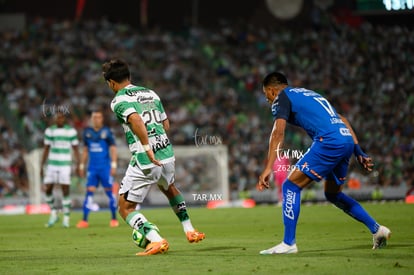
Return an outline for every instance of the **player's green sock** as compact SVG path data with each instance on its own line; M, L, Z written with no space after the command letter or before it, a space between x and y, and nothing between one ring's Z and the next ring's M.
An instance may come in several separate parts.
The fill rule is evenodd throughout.
M195 231L191 223L189 216L187 212L186 204L184 198L182 194L178 194L173 198L169 200L170 205L175 213L182 224L185 232L191 231Z
M46 196L46 202L49 206L51 210L51 217L55 218L57 214L56 211L54 204L54 199L53 195L49 195L51 196Z
M64 197L62 201L63 211L64 215L69 216L70 212L71 202L71 200L69 196L65 197Z
M149 240L152 242L158 242L162 240L162 238L159 234L157 230L152 230L156 228L154 228L151 223L149 223L145 216L141 213L138 211L132 211L132 212L128 214L125 221L133 228L137 230L142 234Z
M67 197L63 197L62 203L63 209L64 218L64 222L67 226L69 224L69 220L71 204L71 200L69 196L65 196Z
M182 222L189 219L189 216L187 212L186 205L184 198L182 195L183 194L178 194L173 198L169 200L169 203L175 213L181 222Z
M141 228L146 221L147 223L147 220L145 216L143 214L138 211L133 211L129 213L125 220L127 224L129 224L131 228L133 228L137 230L139 230L140 226Z

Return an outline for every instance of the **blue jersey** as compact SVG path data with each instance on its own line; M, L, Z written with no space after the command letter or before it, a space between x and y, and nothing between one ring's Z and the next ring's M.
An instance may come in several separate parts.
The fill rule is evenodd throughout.
M111 130L107 127L102 127L100 130L96 131L91 127L86 127L83 134L84 145L87 146L89 155L89 163L88 170L98 170L104 168L109 168L111 161L109 149L111 145L116 145Z
M298 126L304 129L313 140L323 141L325 143L332 143L336 144L345 143L353 143L352 135L350 131L343 122L334 108L326 99L316 92L302 88L287 87L281 91L272 104L271 108L274 119L282 118L291 124Z

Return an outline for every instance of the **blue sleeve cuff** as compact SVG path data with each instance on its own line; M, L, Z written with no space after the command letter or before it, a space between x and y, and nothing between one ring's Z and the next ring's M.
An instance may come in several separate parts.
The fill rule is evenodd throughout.
M355 156L365 155L365 153L364 153L359 145L360 144L355 144L354 148L354 152Z

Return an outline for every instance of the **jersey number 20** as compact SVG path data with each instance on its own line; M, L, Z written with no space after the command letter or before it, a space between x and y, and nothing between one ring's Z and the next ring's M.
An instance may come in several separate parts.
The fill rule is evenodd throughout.
M147 127L148 124L155 123L153 122L161 123L161 120L158 113L159 113L157 110L153 109L151 110L149 110L142 112L141 117L142 117L144 122Z

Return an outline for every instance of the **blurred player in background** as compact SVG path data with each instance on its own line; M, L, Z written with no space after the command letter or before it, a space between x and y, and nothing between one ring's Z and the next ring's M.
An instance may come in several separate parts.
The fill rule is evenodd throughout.
M41 161L41 174L45 187L46 201L50 207L51 211L50 217L46 226L49 227L53 226L58 220L57 210L55 206L55 199L53 195L53 189L55 185L60 185L62 189L63 199L62 198L63 214L63 227L69 227L70 223L70 209L71 205L70 190L71 179L72 159L72 151L73 151L76 163L76 172L78 175L79 154L78 145L79 143L76 129L66 123L65 113L60 112L55 113L55 124L54 124L46 129L44 135L44 149ZM47 165L44 172L44 167L47 161Z
M174 185L175 165L174 151L166 133L169 128L169 121L159 97L154 91L143 87L132 85L130 79L130 72L126 62L119 60L112 60L102 65L104 79L108 85L116 94L111 104L111 108L124 128L128 145L133 156L120 186L118 203L120 216L133 228L137 230L150 241L143 252L137 253L138 256L155 254L167 252L169 246L168 242L160 236L156 226L150 223L143 214L136 210L136 205L142 203L153 184L157 184L160 190L166 195L173 210L182 224L184 231L189 242L199 242L205 238L205 234L194 229L188 214L184 198L178 189Z
M259 178L258 185L259 191L269 187L269 177L272 170L272 165L276 159L277 149L283 145L285 130L287 122L303 128L313 140L311 147L297 163L283 184L283 202L282 209L284 225L284 239L280 244L260 252L260 254L283 254L294 253L298 251L296 243L296 228L300 210L300 200L301 190L314 181L319 181L324 178L325 182L324 190L326 199L335 205L353 218L365 224L373 235L373 249L384 247L391 233L387 227L378 224L362 207L359 203L341 191L346 177L350 157L354 154L358 161L366 170L371 171L373 164L371 158L366 155L359 146L357 137L348 121L340 115L336 111L327 100L316 92L302 88L294 88L289 86L286 78L282 73L275 72L267 75L263 81L263 91L267 99L272 105L271 109L274 119L274 124L269 142L268 157L266 166Z
M91 210L93 203L93 196L100 182L109 200L109 207L111 214L110 227L118 227L119 223L116 217L117 203L112 191L113 178L116 174L117 162L117 152L113 135L110 129L104 125L104 117L102 111L93 111L91 114L91 120L92 126L84 129L83 136L84 145L80 167L80 176L85 178L85 166L88 161L87 173L86 194L83 206L83 219L77 223L77 228L87 228L89 225L88 220L88 216Z

